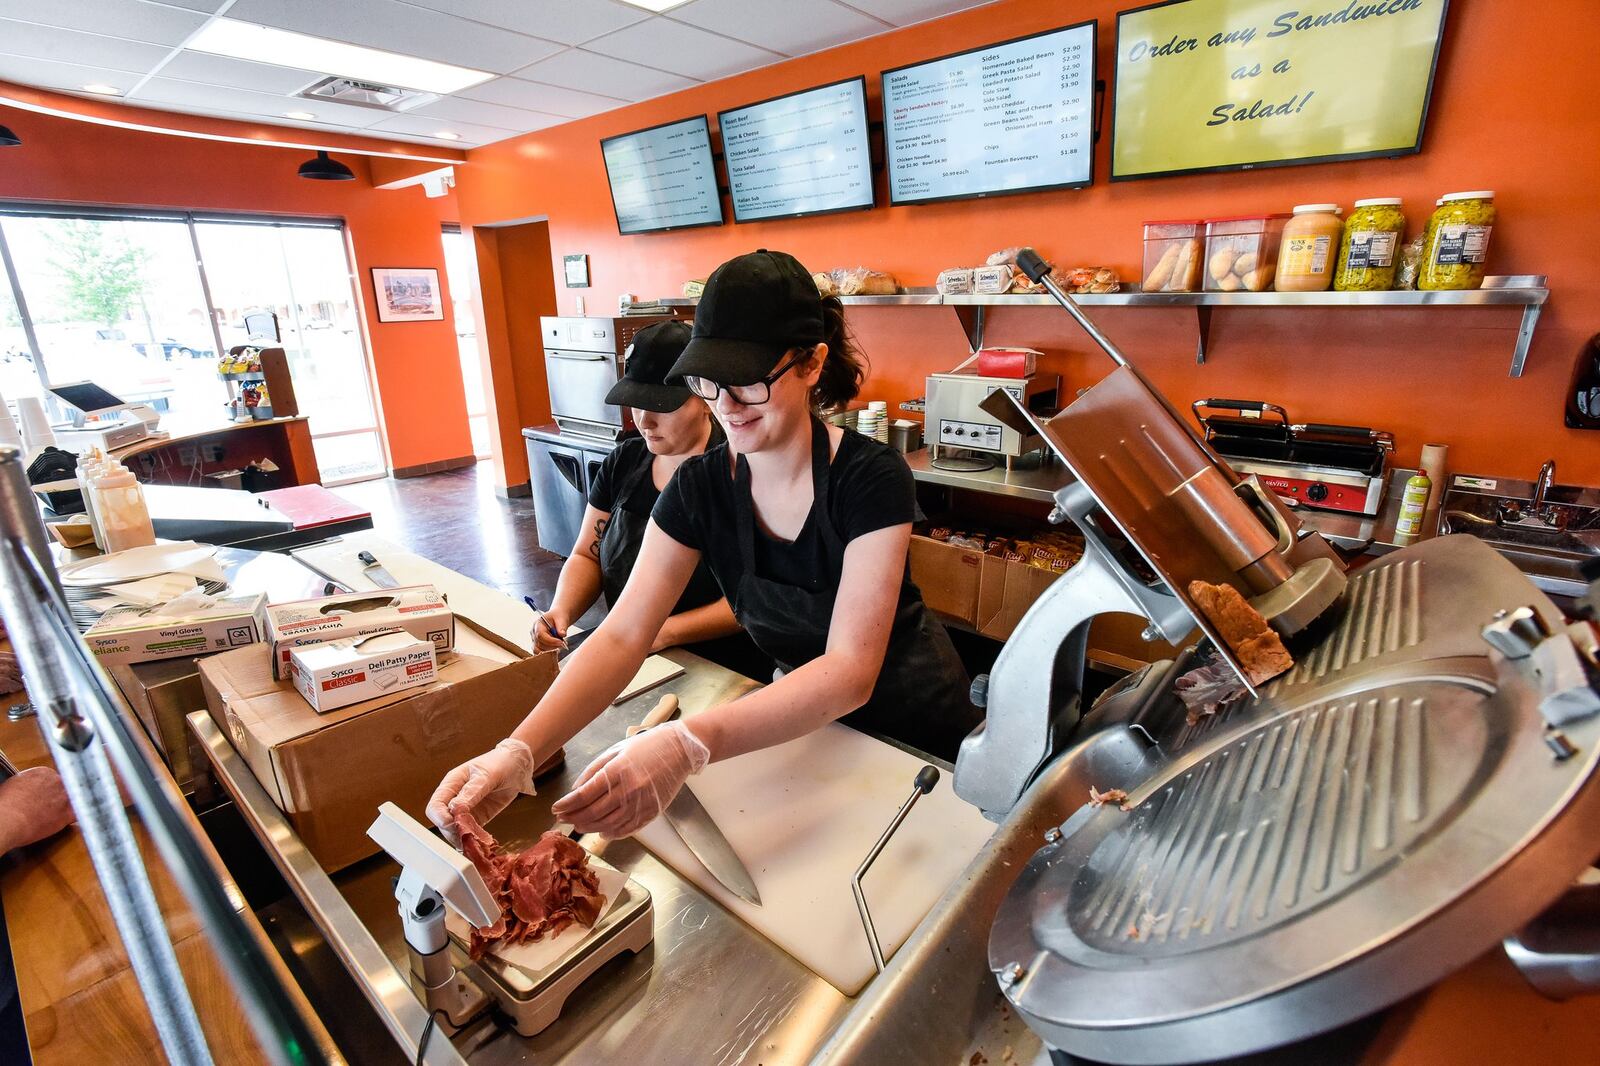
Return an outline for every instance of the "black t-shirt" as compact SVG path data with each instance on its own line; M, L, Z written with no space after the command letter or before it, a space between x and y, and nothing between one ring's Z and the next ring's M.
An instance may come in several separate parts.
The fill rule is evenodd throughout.
M588 503L597 509L615 515L620 508L638 517L636 535L642 540L644 528L661 492L655 486L649 469L654 457L642 438L634 437L620 442L603 460L590 485ZM679 613L714 602L722 597L722 591L703 560L676 605L673 613ZM639 475L623 499L617 498L634 474ZM635 545L630 557L638 553Z
M732 598L744 573L735 506L736 488L727 446L722 445L684 463L657 501L651 516L662 530L685 546L699 550L725 594ZM913 477L903 457L893 449L853 432L845 432L829 468L829 518L840 539L847 545L853 539L884 528L911 523L920 518ZM817 592L823 590L841 565L840 559L829 559L814 507L792 544L772 537L755 524L755 564L760 577ZM901 600L921 597L907 575L902 585Z

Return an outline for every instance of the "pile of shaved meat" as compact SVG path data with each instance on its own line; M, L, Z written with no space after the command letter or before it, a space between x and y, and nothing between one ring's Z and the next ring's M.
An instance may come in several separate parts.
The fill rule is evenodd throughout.
M574 922L592 928L606 903L595 873L589 866L589 854L572 839L556 831L547 832L532 847L520 852L505 852L471 814L461 810L455 817L463 852L481 874L502 912L495 925L473 929L469 955L476 960L494 943L519 944L557 935Z

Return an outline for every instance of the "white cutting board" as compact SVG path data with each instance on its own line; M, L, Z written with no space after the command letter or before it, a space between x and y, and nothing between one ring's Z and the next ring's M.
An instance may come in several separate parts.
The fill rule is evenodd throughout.
M844 994L855 996L876 973L850 889L852 876L911 791L922 760L843 725L831 724L805 738L710 765L689 784L738 853L754 878L764 905L750 905L727 890L699 864L663 817L635 834L644 846ZM886 959L897 949L997 828L953 792L949 774L942 774L937 787L918 802L864 879L863 887Z

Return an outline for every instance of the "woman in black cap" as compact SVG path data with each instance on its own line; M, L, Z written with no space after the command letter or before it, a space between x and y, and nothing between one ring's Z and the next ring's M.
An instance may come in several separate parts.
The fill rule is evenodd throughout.
M948 758L981 717L968 698L968 679L943 627L929 612L908 576L907 551L916 508L913 478L902 457L886 446L820 422L814 412L843 405L855 396L864 373L845 333L842 304L819 296L809 272L788 254L763 250L726 262L711 275L698 307L692 337L667 380L681 380L711 405L728 441L683 464L655 505L633 577L615 608L510 739L448 774L427 807L432 820L449 830L456 807L490 818L530 785L531 770L609 705L649 651L650 642L698 565L707 564L748 634L784 671L772 684L727 704L642 732L610 748L585 769L573 792L557 801L553 812L580 831L625 836L652 820L705 763L784 743L838 718Z
M608 608L615 607L635 565L652 509L661 491L681 464L721 439L708 409L687 387L663 382L692 335L689 325L676 321L655 324L638 331L626 355L624 375L607 394L606 403L629 408L641 436L621 441L604 460L592 484L577 541L560 574L550 609L534 621L532 637L536 652L564 648L568 628L603 595ZM740 673L763 678L771 674L771 661L765 663L741 628L708 567L699 565L653 642L652 651L679 645Z

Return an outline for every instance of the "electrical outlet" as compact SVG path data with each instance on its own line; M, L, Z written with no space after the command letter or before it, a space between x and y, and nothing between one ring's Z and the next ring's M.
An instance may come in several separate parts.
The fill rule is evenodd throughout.
M179 452L179 459L182 464L188 466L194 466L198 460L198 447L192 444L180 445Z
M225 451L224 445L218 443L204 445L205 454L208 461L213 462L218 462L222 461Z

